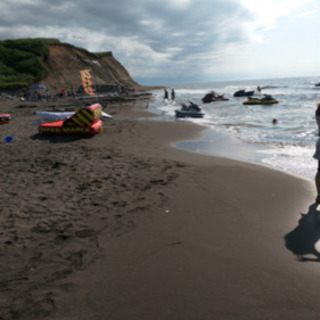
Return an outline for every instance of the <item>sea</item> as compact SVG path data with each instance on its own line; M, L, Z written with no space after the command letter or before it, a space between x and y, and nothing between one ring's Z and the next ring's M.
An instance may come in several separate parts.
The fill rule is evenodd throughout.
M308 180L313 180L317 170L317 162L313 157L316 142L318 138L318 130L315 118L315 112L317 105L320 101L320 89L314 85L320 81L320 77L302 77L300 78L287 78L216 82L175 84L167 86L169 97L172 88L175 92L175 100L164 100L164 92L160 90L152 92L154 98L148 107L150 112L157 114L156 121L184 121L196 123L206 127L202 139L190 141L182 141L175 143L176 147L203 154L223 157L268 166ZM280 102L273 105L244 105L245 97L234 97L234 93L239 90L255 91L255 97L261 97L265 94L271 95ZM182 103L188 103L188 101L199 104L206 115L202 118L175 118L175 110L180 109ZM224 101L217 101L204 104L201 99L210 91L214 91L218 94L222 94L230 100ZM261 94L256 90L259 85L262 89Z

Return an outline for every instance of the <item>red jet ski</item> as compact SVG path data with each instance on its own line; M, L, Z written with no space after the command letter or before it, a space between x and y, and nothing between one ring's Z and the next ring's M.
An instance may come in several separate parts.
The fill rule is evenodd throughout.
M229 99L224 97L224 95L218 95L218 96L213 92L215 91L212 91L208 93L202 98L202 101L205 103L209 103L215 101L228 101Z

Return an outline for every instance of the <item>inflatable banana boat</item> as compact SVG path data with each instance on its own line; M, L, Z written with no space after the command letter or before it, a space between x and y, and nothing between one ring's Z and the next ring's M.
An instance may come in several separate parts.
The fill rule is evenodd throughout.
M95 104L90 106L82 108L70 117L63 120L52 122L43 123L39 125L39 133L49 135L75 135L92 136L103 131L103 123L101 119L102 107L100 104Z

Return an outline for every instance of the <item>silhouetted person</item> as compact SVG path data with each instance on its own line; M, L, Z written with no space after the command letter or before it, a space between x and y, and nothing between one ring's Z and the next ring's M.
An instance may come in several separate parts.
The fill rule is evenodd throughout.
M175 100L175 92L173 88L171 91L171 100Z
M316 202L319 203L320 203L320 103L318 103L317 106L316 113L315 111L315 116L318 127L318 132L319 138L316 144L316 150L314 155L313 156L317 161L318 159L318 165L317 172L315 177L315 181L317 192Z
M316 150L314 156L313 154L313 158L317 160L318 161L318 165L317 172L315 177L315 181L317 192L316 202L319 203L320 203L320 137L317 141L316 146Z
M318 133L320 137L320 103L318 103L317 106L317 108L315 112L315 116L318 127Z
M310 206L308 211L306 214L302 214L297 226L294 230L290 232L284 237L285 241L285 245L287 249L297 256L300 261L315 261L320 262L320 253L315 249L315 245L320 238L320 234L319 217L320 212L316 210L318 205L319 204L315 203ZM311 258L303 257L308 254L316 256Z
M167 99L168 99L168 93L167 89L164 89L164 100Z

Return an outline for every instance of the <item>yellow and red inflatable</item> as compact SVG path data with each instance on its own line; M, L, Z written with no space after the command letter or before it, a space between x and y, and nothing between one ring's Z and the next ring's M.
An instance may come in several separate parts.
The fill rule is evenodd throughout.
M100 104L95 104L90 106L82 108L73 115L65 120L61 120L53 122L43 123L39 125L39 133L43 134L52 135L79 135L90 136L94 135L103 131L103 123L101 119L102 107Z

